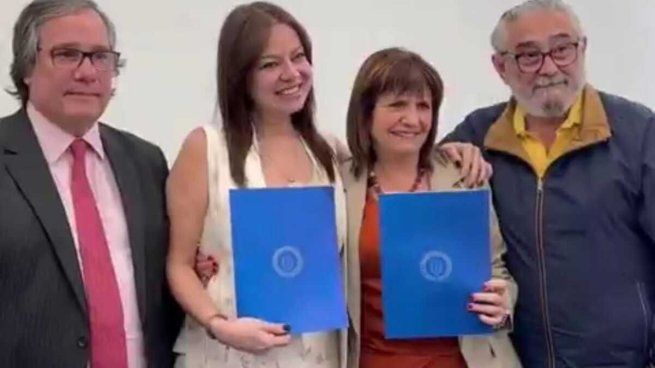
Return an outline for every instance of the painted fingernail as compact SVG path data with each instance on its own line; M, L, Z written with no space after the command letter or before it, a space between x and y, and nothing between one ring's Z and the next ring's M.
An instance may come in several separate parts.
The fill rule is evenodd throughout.
M472 310L473 308L473 304L471 303L470 302L467 306L468 311L469 310Z
M288 324L284 324L283 327L284 331L288 333L291 331L291 326Z

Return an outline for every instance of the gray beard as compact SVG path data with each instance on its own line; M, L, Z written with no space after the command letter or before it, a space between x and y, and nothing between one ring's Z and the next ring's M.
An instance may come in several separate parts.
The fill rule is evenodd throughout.
M542 117L550 118L559 117L563 116L567 111L570 107L569 105L568 107L561 101L552 100L554 101L547 101L542 105L541 109Z
M561 117L565 115L567 110L571 106L565 106L565 102L558 100L549 100L540 105L530 104L529 101L515 95L516 100L518 105L529 115L536 117L545 118L552 118Z
M528 114L536 117L549 118L556 118L565 116L575 102L575 98L582 92L586 83L586 77L583 70L583 74L578 84L574 86L575 92L572 96L571 101L553 100L548 100L539 106L532 105L529 103L529 99L525 99L514 94L515 99ZM569 80L569 83L574 83L574 80Z
M529 103L529 99L524 99L516 95L514 95L517 102L524 110L528 114L536 117L547 118L556 118L565 116L567 112L575 102L575 98L583 90L584 82L572 96L571 101L566 101L558 99L551 99L544 102L538 106Z

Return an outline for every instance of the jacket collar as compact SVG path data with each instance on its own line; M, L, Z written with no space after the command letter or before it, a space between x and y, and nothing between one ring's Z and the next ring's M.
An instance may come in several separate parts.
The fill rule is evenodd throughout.
M607 140L612 135L608 119L599 94L593 87L587 85L583 91L582 123L571 144L565 149L564 154ZM484 148L507 153L517 157L529 163L530 159L527 153L523 148L522 143L515 130L513 124L513 116L516 106L516 101L512 98L501 115L492 125L487 133L484 142Z

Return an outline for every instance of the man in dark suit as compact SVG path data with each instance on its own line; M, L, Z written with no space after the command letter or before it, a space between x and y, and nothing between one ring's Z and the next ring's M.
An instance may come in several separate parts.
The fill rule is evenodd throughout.
M13 115L0 119L0 367L90 367L132 368L173 366L172 345L180 328L181 314L169 292L165 277L168 231L164 187L168 171L164 156L158 147L136 137L98 122L113 93L112 84L120 66L120 56L115 50L115 31L108 17L90 0L35 0L24 9L15 25L11 74L22 108Z

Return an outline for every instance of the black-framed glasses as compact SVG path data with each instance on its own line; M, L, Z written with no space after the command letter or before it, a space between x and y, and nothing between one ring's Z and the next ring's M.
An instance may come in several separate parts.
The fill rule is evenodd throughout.
M50 55L53 65L57 67L75 69L82 65L82 64L87 57L93 66L99 71L117 71L119 66L120 58L120 53L112 50L103 50L86 52L75 48L55 48L50 51Z
M524 73L535 73L541 69L547 56L559 67L565 67L572 64L577 60L578 54L578 48L582 41L576 41L558 45L545 52L538 49L514 53L506 51L500 53L501 56L509 55L514 58L520 71Z

